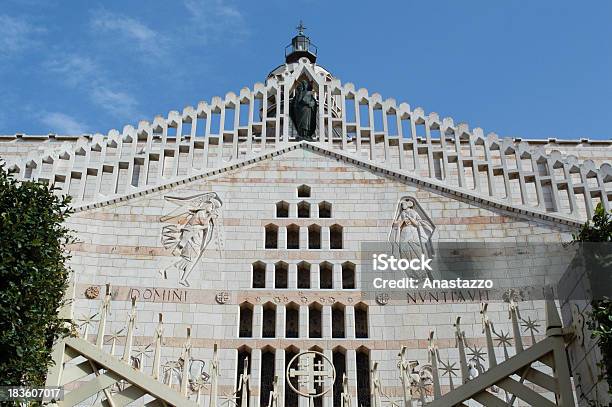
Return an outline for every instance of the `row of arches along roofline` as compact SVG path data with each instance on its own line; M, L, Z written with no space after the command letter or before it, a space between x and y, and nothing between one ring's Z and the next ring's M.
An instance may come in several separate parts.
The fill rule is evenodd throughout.
M373 112L379 110L388 121L383 121L381 133L372 125L363 126L356 107L354 122L347 119L347 114L332 118L330 113L320 112L319 117L330 116L318 124L338 129L339 133L321 132L319 142L360 155L366 153L371 161L386 163L410 171L417 171L430 178L446 180L460 188L478 191L483 194L508 199L519 205L541 208L549 212L567 213L575 217L591 217L596 203L600 202L609 210L609 199L612 195L612 166L607 162L598 167L591 159L580 163L575 156L564 156L559 150L547 151L551 146L534 147L528 143L508 138L501 139L494 133L485 136L480 128L470 130L466 123L454 124L452 118L440 119L436 113L425 114L422 108L411 109L407 103L397 104L394 99L384 99L377 93L370 95L366 89L357 89L350 83L342 85L337 79L318 83L327 96L340 98L341 112L347 112L346 100L356 100L355 106L367 106L369 123L372 124ZM267 135L254 142L253 134L261 132L267 121L265 105L262 109L265 121L252 121L253 101L261 99L264 105L270 96L278 97L281 88L288 92L293 83L270 78L265 84L256 84L251 91L245 87L238 96L230 91L223 99L215 96L210 103L202 102L195 107L187 106L181 115L178 111L171 111L167 117L157 116L152 123L142 120L137 127L125 126L122 132L111 130L106 137L99 134L49 149L30 151L25 158L11 158L7 167L24 179L41 179L62 184L75 173L81 178L95 171L116 173L125 168L132 174L124 188L115 187L108 191L94 191L94 195L113 196L149 184L149 180L133 182L133 167L149 161L167 160L172 165L158 165L170 169L153 178L153 184L179 176L179 159L190 161L183 166L187 176L195 169L215 168L289 141L288 128L291 124L287 112L277 108L269 125L275 129L273 143L266 145ZM197 126L190 125L190 134L183 134L183 126L218 113L225 122L225 109L238 109L247 102L250 110L246 134L234 126L225 154L223 137L219 137L215 145L209 142L210 131L199 143L195 133ZM204 166L197 168L194 149L222 149L215 157L206 157ZM397 135L390 134L388 116L395 116ZM534 184L536 201L530 199L524 184ZM509 185L511 180L519 180L518 200ZM470 182L465 175L467 169L472 169L471 177L480 178L479 182ZM566 190L569 196L565 200L556 196ZM99 160L89 161L94 152L100 153ZM511 160L521 164L514 169L508 165ZM531 162L531 168L523 169L522 162ZM346 135L354 130L356 134L353 140ZM68 165L58 165L58 161L68 161ZM584 198L584 204L575 197L580 195ZM301 73L310 69L305 63ZM232 122L238 124L238 113ZM77 194L76 201L85 199ZM544 186L551 191L540 191ZM411 134L402 134L404 128ZM76 160L77 155L86 159ZM174 136L168 134L173 128ZM395 136L396 142L389 141Z

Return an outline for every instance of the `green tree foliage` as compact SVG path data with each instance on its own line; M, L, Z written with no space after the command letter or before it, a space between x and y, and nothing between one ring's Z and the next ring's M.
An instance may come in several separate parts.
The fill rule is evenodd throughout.
M69 257L65 249L73 240L69 230L63 224L71 212L69 208L70 198L57 196L46 184L35 182L18 182L0 164L0 385L22 385L37 386L44 385L47 369L52 362L51 353L53 342L69 333L58 314L68 282L69 270L64 263Z
M601 365L607 374L607 380L610 385L612 390L612 299L605 297L601 299L594 299L591 304L592 308L591 315L591 319L588 324L589 328L592 330L593 336L599 338L599 346L602 351L603 359ZM574 235L574 241L581 242L612 242L612 215L605 210L600 202L596 207L593 219L582 226L578 233Z

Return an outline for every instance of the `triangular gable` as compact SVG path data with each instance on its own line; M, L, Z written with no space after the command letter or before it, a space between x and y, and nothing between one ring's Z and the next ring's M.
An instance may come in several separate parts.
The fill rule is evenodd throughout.
M107 136L95 135L91 139L31 153L26 157L9 160L8 165L23 179L44 179L54 183L78 202L97 202L187 177L224 168L294 144L287 107L294 83L303 73L316 82L320 99L324 98L326 103L319 103L318 126L319 146L327 150L436 185L513 208L527 208L533 212L581 221L590 218L597 203L601 202L606 210L612 209L612 166L606 163L599 167L592 161L579 162L576 158L508 138L500 139L493 133L485 135L480 128L471 129L465 124L455 124L451 118L440 119L436 113L426 114L423 109L382 97L325 75L315 64L302 60L279 75L270 77L265 84L257 83L252 89L243 88L238 95L232 92L178 112L172 110L166 117L158 116L151 122L141 121L137 127L125 126L122 132L111 130ZM218 132L209 123L219 119ZM87 181L96 184L91 188L83 186ZM247 123L240 121L246 115Z
M442 183L429 180L418 176L403 174L391 168L366 162L337 151L331 150L321 144L302 141L246 160L217 169L186 177L117 197L74 207L75 212L79 212L96 209L153 193L169 189L196 181L218 176L261 162L266 161L300 148L339 160L371 172L380 176L388 177L403 183L409 183L439 193L457 197L463 200L486 206L492 209L506 211L516 216L521 217L577 227L582 224L570 218L518 206L510 206L501 201L464 192L457 188L450 187Z

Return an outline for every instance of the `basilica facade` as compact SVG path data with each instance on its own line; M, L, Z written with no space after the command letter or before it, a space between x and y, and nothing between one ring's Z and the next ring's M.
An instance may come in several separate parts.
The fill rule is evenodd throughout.
M211 405L211 366L215 363L215 401L253 407L275 405L306 407L310 401L289 388L299 386L297 377L288 377L288 363L301 352L315 350L320 364L325 356L334 365L335 377L314 387L326 393L311 400L315 406L345 406L343 396L351 396L353 406L376 406L382 399L399 403L405 395L398 361L412 360L411 374L432 379L431 348L435 345L437 368L447 371L410 396L418 403L445 394L476 375L462 369L457 340L459 316L469 367L483 375L494 357L498 364L516 354L514 341L495 340L493 354L487 352L486 321L494 321L495 335L514 331L508 307L520 307L520 342L528 346L546 337L545 301L536 298L495 298L480 290L470 295L440 290L402 297L364 294L362 245L367 242L386 242L416 233L424 244L483 242L501 244L567 242L598 204L609 210L612 191L612 145L609 141L505 138L425 111L338 80L317 62L316 49L301 31L287 48L286 62L270 72L264 82L220 97L102 135L1 135L0 154L17 178L48 182L73 197L75 211L68 224L79 240L71 246L74 300L71 311L84 339L96 342L103 325L98 348L119 358L130 347L124 361L168 387L179 386L185 363L185 342L189 339L189 374L193 379L186 396L194 402L197 378L205 377L200 405ZM418 215L419 227L402 232L398 222L408 208ZM590 358L570 362L574 383L579 372L587 383ZM404 224L412 228L416 216L406 212ZM596 384L583 390L587 397L598 389ZM112 305L104 308L106 285ZM553 401L549 388L538 392ZM79 389L78 380L67 388Z

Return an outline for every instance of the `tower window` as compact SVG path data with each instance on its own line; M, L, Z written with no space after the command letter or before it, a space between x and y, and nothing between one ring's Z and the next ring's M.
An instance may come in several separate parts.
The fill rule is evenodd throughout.
M279 218L288 218L289 216L289 205L286 201L281 201L276 203L276 217Z
M265 248L268 249L274 249L278 248L278 228L275 224L269 224L265 226Z
M275 338L276 316L276 306L269 302L263 305L263 309L262 338Z
M335 224L330 227L330 249L342 249L343 247L343 230L342 226Z
M300 235L299 237L300 233L299 226L295 225L296 224L292 224L288 226L287 227L287 249L299 249Z
M311 195L311 189L309 186L305 185L302 185L298 187L297 194L298 192L298 197L303 198L312 196Z
M251 304L245 302L240 305L239 325L239 337L252 337L253 313L253 308Z
M321 289L333 289L333 265L328 262L324 262L320 264L319 287Z
M308 228L308 248L311 249L321 249L321 228L317 225L312 224Z
M265 288L266 270L266 264L260 261L258 261L252 264L252 288Z
M306 262L302 262L298 264L297 273L297 289L310 289L310 278L311 272L310 274L311 265Z
M309 306L309 322L308 326L309 330L309 338L322 338L322 307L318 303L314 303Z
M287 263L281 261L275 264L275 288L280 289L284 289L288 288L288 267Z
M319 212L319 218L331 218L332 216L331 212L332 208L331 203L324 201L323 201L318 204Z
M305 201L300 201L302 202L299 202L297 207L298 211L298 218L309 218L310 216L310 205L309 203Z

